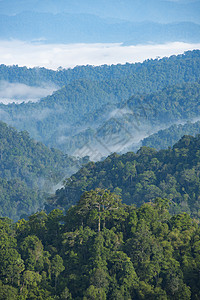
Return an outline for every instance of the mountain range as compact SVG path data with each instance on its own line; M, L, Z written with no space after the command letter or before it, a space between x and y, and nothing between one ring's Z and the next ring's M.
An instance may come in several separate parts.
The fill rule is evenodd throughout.
M200 42L200 25L193 22L186 22L186 21L163 24L152 21L134 22L103 18L88 14L74 14L64 13L60 14L32 12L22 12L19 14L10 16L4 15L0 15L0 24L1 30L0 35L0 39L5 40L5 39L24 40L37 43L61 43L65 44L76 43L122 43L125 45L129 45L144 44L176 42L196 43Z
M3 0L0 3L0 24L1 30L0 35L0 39L4 40L17 39L37 43L122 43L125 45L148 44L156 43L179 42L195 43L200 41L200 26L199 17L200 5L199 1L160 1L162 0L150 1L144 0L140 1L136 0L116 1L111 0L107 1L91 1L89 0L82 2L78 0L72 2L60 0L55 2L50 0L40 1L35 0L23 1L15 1L11 0L7 1Z
M200 0L53 0L0 0L0 69L0 300L73 300L105 299L194 300L200 299L200 93L200 44ZM52 67L55 71L40 66Z
M200 114L200 50L194 50L180 55L167 58L146 61L142 63L111 66L106 65L98 67L86 66L54 71L43 68L32 68L0 65L0 82L7 82L6 96L10 95L9 104L0 104L0 112L1 120L21 131L20 133L4 124L1 124L1 153L2 203L0 207L3 215L8 215L15 219L25 213L24 206L29 213L42 207L47 196L46 191L54 193L57 184L64 178L68 177L80 168L89 159L95 161L100 161L114 152L123 153L130 151L136 152L141 146L150 146L160 150L172 146L185 134L197 135L200 131L198 118ZM26 101L19 104L21 88L28 87L32 93L36 89L42 86L51 85L58 88L53 94L33 102ZM17 100L14 96L15 86L18 92ZM84 159L78 160L69 156L69 154ZM74 199L73 186L69 196ZM51 150L46 146L57 148L61 150ZM0 97L4 97L2 88ZM80 196L79 192L76 192L76 197ZM4 196L9 194L5 202ZM151 150L152 154L157 150ZM161 194L156 192L154 196ZM52 184L55 189L51 190ZM10 187L15 185L15 189Z
M171 213L187 212L199 219L199 206L200 180L199 175L200 159L199 152L200 140L200 134L195 137L184 135L171 149L156 151L155 149L145 146L140 148L137 153L129 152L125 154L121 155L114 153L102 161L95 162L90 162L82 167L80 170L65 181L65 186L61 189L57 190L55 195L48 200L47 207L54 208L68 208L78 202L82 193L86 191L94 190L98 188L102 189L106 189L119 195L126 204L140 206L146 202L150 202L159 197L170 200L171 206Z
M200 4L198 0L179 0L175 1L167 0L123 0L118 1L110 0L98 0L94 1L88 0L85 1L77 0L72 1L68 0L57 0L59 1L47 0L42 1L34 0L18 0L17 2L14 0L0 0L0 10L2 14L9 15L13 15L18 14L24 11L28 11L57 14L61 13L80 14L90 14L104 18L117 19L140 22L141 21L156 21L160 23L177 22L186 21L199 23L199 10Z
M186 52L185 54L162 59L148 60L142 63L94 67L90 66L80 66L73 69L61 69L54 71L43 68L37 68L29 69L24 67L0 65L0 80L12 83L11 90L15 90L15 84L23 84L33 89L47 85L56 85L57 89L53 94L41 99L34 103L28 101L18 104L14 97L9 99L16 102L6 105L0 103L0 112L1 120L15 127L19 130L27 130L31 137L44 143L48 146L58 148L65 153L72 154L80 157L90 155L92 160L96 160L113 152L117 152L138 149L142 139L162 129L166 129L172 125L194 120L199 117L199 102L200 50Z
M44 145L30 138L27 131L19 132L14 128L9 126L2 122L0 122L0 188L1 192L0 197L0 215L3 217L9 217L15 220L19 219L23 215L24 217L31 213L41 210L44 206L46 197L55 192L55 190L61 186L65 176L69 176L79 169L82 163L89 161L87 160L79 160L64 154L60 151L52 148L50 149Z

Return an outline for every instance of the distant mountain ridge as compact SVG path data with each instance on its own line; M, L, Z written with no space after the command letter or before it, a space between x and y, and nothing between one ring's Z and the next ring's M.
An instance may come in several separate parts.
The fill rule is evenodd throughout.
M76 0L72 1L68 0L47 0L42 1L36 0L18 0L17 2L14 0L0 0L0 10L2 14L13 15L26 11L41 12L59 14L57 13L84 14L90 14L104 18L112 18L137 22L146 21L155 21L155 19L159 22L163 23L188 21L198 23L200 22L199 17L200 2L197 0L178 1L144 0L127 0L123 1L105 0L98 0L94 1L88 0L83 1L81 0Z
M76 14L62 13L58 14L33 12L22 12L19 14L10 16L4 15L0 15L0 25L1 29L0 34L0 39L14 39L30 41L38 41L46 43L63 43L67 44L72 43L120 43L136 45L137 44L160 43L164 43L177 41L181 42L194 43L200 42L200 25L193 22L188 22L184 21L165 24L156 23L152 21L138 22L116 20L118 19L103 18L90 14Z

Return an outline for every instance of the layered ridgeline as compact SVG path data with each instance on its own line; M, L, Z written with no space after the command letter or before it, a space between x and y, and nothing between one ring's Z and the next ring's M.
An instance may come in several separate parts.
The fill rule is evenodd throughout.
M121 97L125 91L127 97L137 92L148 93L161 89L167 85L179 84L185 82L193 82L198 80L200 73L199 69L200 59L200 50L192 50L180 55L174 55L169 58L165 57L161 59L149 59L141 63L130 63L113 65L91 66L77 66L74 68L64 69L61 67L56 71L38 67L32 68L22 67L18 67L18 65L8 66L1 64L0 67L0 80L7 81L11 83L18 83L25 84L29 86L41 86L42 83L52 83L61 88L65 85L78 80L86 79L90 81L101 81L107 83L108 88L113 86L116 95L121 91ZM129 86L124 86L125 81ZM127 91L131 88L130 95Z
M167 87L156 93L145 95L135 95L125 102L120 103L112 112L106 114L106 109L108 112L111 105L106 106L95 114L97 126L90 127L86 129L69 139L69 145L72 149L77 147L79 140L79 145L82 145L82 149L74 152L78 155L84 153L89 155L93 160L97 160L103 156L109 155L109 153L118 152L137 151L145 141L140 141L144 138L158 131L162 128L167 128L174 124L184 123L190 121L194 121L200 117L200 82L195 83L187 83L177 86ZM199 134L199 129L198 124L192 125L190 130L187 125L180 127L182 130L177 133L176 140L173 136L173 131L168 130L169 137L172 141L167 146L171 146L181 138L185 134ZM167 144L164 135L161 144ZM100 119L105 121L99 126ZM86 114L84 119L87 120ZM157 145L149 145L154 147Z
M143 22L147 20L155 22L155 15L156 17L156 21L160 23L179 22L183 21L186 22L193 22L199 24L199 14L200 4L198 0L190 1L191 0L179 1L172 1L150 0L136 1L128 0L116 2L115 0L98 0L94 1L88 0L83 1L81 0L75 0L72 2L68 0L59 0L56 4L54 0L48 0L48 4L44 2L37 1L37 6L35 0L29 0L28 2L24 0L19 0L16 4L15 0L0 1L0 10L2 14L9 16L15 16L24 12L39 12L46 13L46 18L51 13L54 17L58 14L62 14L66 13L75 15L80 14L86 14L91 17L96 17L96 21L98 22L97 16L105 19L109 19L111 23L121 19L123 24L126 21L139 22ZM52 34L56 33L59 34L61 30L58 33L57 28L53 28L52 17L47 26L52 26ZM74 29L81 28L78 35L82 34L85 27L77 26L78 20ZM91 25L88 29L88 32L91 33ZM41 26L43 24L37 24L37 26ZM16 25L20 26L22 22ZM39 37L41 38L41 32Z
M72 2L60 0L56 3L51 0L47 2L40 3L40 1L32 0L27 1L18 0L17 6L14 0L1 0L0 3L0 38L4 40L23 40L31 42L50 43L64 44L75 43L121 43L135 45L139 44L179 42L186 42L188 43L200 41L200 34L199 15L200 5L198 0L192 1L173 1L151 0L136 1L126 0L117 2L113 0L106 1L102 0L91 1L91 0L84 1L84 6L81 0L76 0Z
M200 136L199 134L196 138L191 136L185 136L176 144L171 149L156 151L155 149L147 147L142 147L136 154L132 152L122 155L112 154L103 161L95 163L91 162L86 165L68 179L66 180L65 187L56 191L55 196L49 199L49 207L68 207L78 201L82 192L97 188L106 188L122 196L122 200L128 204L134 204L139 206L145 202L153 201L154 198L159 197L168 198L171 203L171 212L179 212L184 211L190 213L196 217L200 217L200 206L199 202L200 198Z
M185 19L181 22L176 22L165 24L165 22L158 23L156 18L152 21L140 22L122 20L114 18L103 18L96 15L91 15L87 13L81 14L73 14L65 13L55 14L55 10L53 13L48 13L28 12L26 11L19 14L10 15L0 15L0 23L1 27L0 38L4 40L10 39L19 40L25 40L31 42L32 40L49 43L62 43L66 44L75 43L121 43L133 45L141 44L156 43L158 44L163 43L175 42L198 43L200 40L200 25L190 21L186 23ZM135 11L135 7L131 9Z
M54 210L48 215L42 212L30 216L28 221L20 220L14 225L9 219L0 219L0 298L5 300L24 299L58 300L71 299L77 300L82 299L135 299L139 300L146 299L158 300L177 299L200 299L199 267L200 263L199 249L200 231L197 221L192 219L186 213L170 216L168 212L168 200L159 198L153 203L144 204L139 209L132 206L122 205L118 196L102 189L93 191L84 193L78 204L70 209L64 217L60 210Z
M200 134L200 121L196 121L198 122L190 123L192 122L188 122L185 124L173 125L166 129L160 130L156 133L149 136L149 137L145 138L141 141L142 146L146 146L154 148L158 150L163 149L168 149L166 148L171 147L184 135L191 135L196 136L194 135Z
M128 100L117 105L112 104L108 104L92 113L86 113L80 121L75 127L80 126L80 131L76 134L66 137L69 133L70 129L63 128L60 132L62 132L62 144L60 144L59 132L51 137L49 141L55 146L59 143L62 150L73 153L78 156L88 155L91 159L95 161L107 156L113 152L118 152L137 151L141 145L151 146L159 149L166 148L173 145L176 142L185 134L189 134L194 135L199 133L199 128L198 123L189 125L190 123L183 125L176 125L176 124L194 121L200 116L200 82L194 83L187 83L177 86L167 87L156 93L145 95L135 95ZM150 135L160 130L162 128L166 129L158 134L147 138ZM152 141L155 138L155 143L148 144L148 141Z
M111 124L119 137L120 128L124 128L123 136L127 135L132 138L132 144L160 129L155 126L156 121L165 128L170 126L172 122L185 118L196 117L198 113L194 108L193 100L198 102L199 84L193 87L190 83L198 82L200 75L200 51L196 50L181 55L155 60L148 60L142 63L99 67L85 66L67 70L61 69L54 71L41 68L28 69L15 66L11 67L0 66L0 80L9 81L14 89L14 85L19 83L33 88L52 84L58 86L59 90L35 103L0 105L0 116L3 121L22 130L27 130L32 137L43 142L51 147L56 147L67 153L75 153L80 156L90 154L81 150L76 153L76 149L84 146L89 141L93 141L92 147L97 144L97 139L104 144L101 139L110 140L110 133L114 134ZM105 151L100 151L100 156L107 155L114 150L119 151L123 149L114 149L110 147ZM182 96L187 113L183 112L181 98ZM170 109L171 113L165 114L168 119L161 117ZM192 105L191 114L189 104L187 108L188 100ZM129 143L124 143L126 147L131 145L131 139ZM14 101L16 96L12 96L9 101ZM168 86L174 86L168 90ZM195 95L191 90L195 89ZM165 97L162 105L162 97Z
M0 121L0 188L1 192L0 197L0 215L4 217L7 216L15 219L19 218L22 214L29 214L34 212L43 207L45 199L50 192L53 193L56 188L56 186L67 174L70 175L79 169L82 162L62 153L61 151L54 149L49 149L41 143L29 138L28 131L18 132L13 128L9 127L4 123Z

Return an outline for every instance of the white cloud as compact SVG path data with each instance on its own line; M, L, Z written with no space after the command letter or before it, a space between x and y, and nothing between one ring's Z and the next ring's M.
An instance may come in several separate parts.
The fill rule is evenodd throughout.
M0 41L0 64L10 65L17 64L20 66L35 67L37 66L52 69L57 69L60 65L64 68L73 67L77 65L85 65L89 64L91 65L116 64L120 63L123 64L127 62L131 63L144 61L146 59L180 54L187 50L200 49L200 44L191 44L179 42L165 44L151 45L122 46L122 44L38 44L13 40L11 41Z
M27 102L31 101L32 102L36 102L40 99L47 96L48 95L52 94L53 92L54 91L58 89L55 85L51 84L46 84L44 83L40 85L42 86L29 86L24 84L18 83L12 83L5 81L0 81L0 102L4 104L6 104L14 102L16 103Z

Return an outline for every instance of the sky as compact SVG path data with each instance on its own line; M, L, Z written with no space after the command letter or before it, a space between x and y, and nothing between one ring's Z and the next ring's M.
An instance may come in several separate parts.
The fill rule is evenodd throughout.
M151 58L155 59L155 58L181 54L189 50L200 49L200 44L191 44L179 42L169 43L165 44L149 45L124 46L121 44L40 44L40 42L36 42L34 43L16 40L9 41L0 41L0 64L33 67L43 67L56 70L59 67L68 68L72 68L78 65L92 65L96 66L106 64L110 65L120 63L120 64L140 62Z

